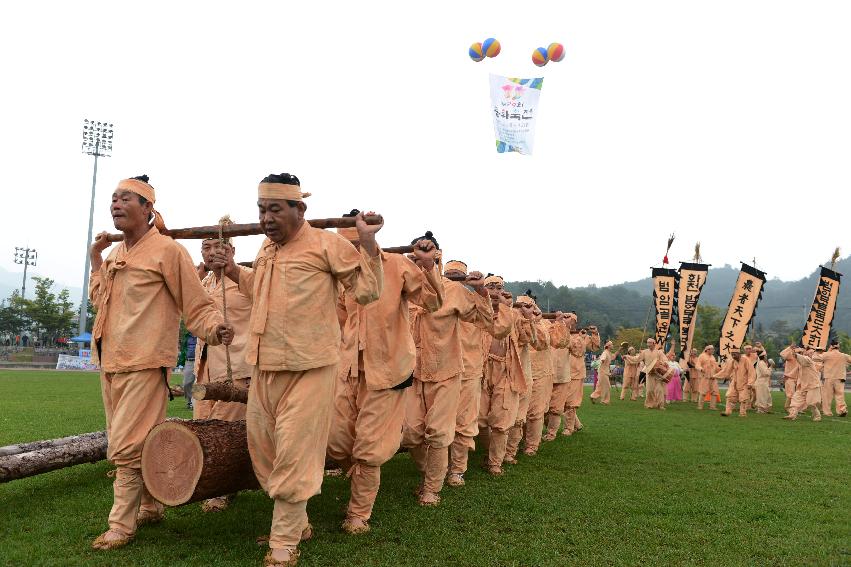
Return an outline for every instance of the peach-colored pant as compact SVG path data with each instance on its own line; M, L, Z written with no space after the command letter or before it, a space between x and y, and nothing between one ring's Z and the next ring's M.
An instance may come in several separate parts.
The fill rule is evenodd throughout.
M796 390L796 386L797 382L795 378L784 376L784 388L785 398L784 409L788 410L790 406Z
M702 409L705 402L706 395L709 394L710 409L715 409L717 401L720 396L720 390L716 379L708 378L701 378L699 393L699 398L697 403L698 409Z
M402 445L409 448L413 459L418 469L423 475L423 485L425 492L440 493L448 468L448 448L454 438L455 425L461 389L461 378L460 374L439 382L423 382L415 378L411 387L406 390L405 412Z
M566 410L568 395L570 391L570 381L562 383L555 383L552 388L547 415L547 435L553 436L557 433Z
M479 423L480 431L487 429L489 433L487 465L491 467L501 467L505 457L508 438L508 431L515 425L520 398L519 393L512 390L507 374L505 362L489 357L485 364L485 373L481 396Z
M789 411L789 416L794 417L807 408L812 407L813 420L822 418L818 407L822 401L821 387L807 390L796 389L790 404Z
M847 412L844 389L845 387L845 382L837 379L826 379L822 387L822 408L824 415L828 416L832 415L831 407L834 400L836 404L836 414L842 414Z
M395 455L400 445L404 418L404 390L385 389L379 390L368 390L364 372L360 371L357 377L348 376L337 381L334 405L328 442L327 454L341 466L351 480L351 495L346 515L367 520L371 517L372 510L380 485L380 467Z
M739 412L742 416L746 415L750 400L750 389L746 387L738 389L732 384L730 384L727 390L726 397L726 403L725 414L731 414L734 406L738 403L739 407Z
M255 369L250 388L246 414L248 447L254 471L264 491L275 500L269 544L270 548L292 548L298 545L303 530L308 524L306 506L309 498L319 493L323 479L325 458L330 426L337 364L301 371L266 371Z
M665 398L666 392L666 383L662 380L654 373L648 373L646 379L646 387L647 387L645 403L645 408L652 409L661 409L665 407L666 402Z
M482 378L461 380L460 398L456 417L455 436L450 448L449 474L464 474L468 466L468 455L470 451L475 449L475 438L479 432L478 421L481 398L481 390Z
M609 404L610 400L611 385L609 376L605 375L598 375L598 379L597 384L590 397L592 399L599 399L600 403Z
M580 379L571 379L568 384L565 418L565 430L571 434L581 427L581 423L578 418L577 409L581 406L584 390L584 380Z
M527 383L527 390L520 394L515 422L509 431L506 447L506 458L512 458L516 457L519 447L520 442L523 437L523 433L531 401L533 383Z
M543 418L548 408L553 387L552 375L544 375L533 381L530 401L525 428L525 437L524 442L526 451L533 452L539 448L543 429Z
M168 400L168 393L161 367L125 373L101 373L101 392L104 405L108 440L107 458L117 469L113 485L114 499L109 518L109 528L128 536L135 534L137 513L141 510L162 513L163 506L153 499L144 487L141 471L141 452L144 441L151 428L165 420Z

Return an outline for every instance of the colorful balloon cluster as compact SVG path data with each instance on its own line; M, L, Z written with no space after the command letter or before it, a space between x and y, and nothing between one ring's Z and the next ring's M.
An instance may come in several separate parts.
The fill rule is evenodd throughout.
M551 43L548 48L539 47L534 50L532 54L532 61L537 67L542 67L550 61L559 62L563 60L565 55L564 45L557 43Z
M473 61L478 62L482 61L486 57L492 58L499 55L501 48L500 42L494 38L487 38L484 42L472 44L469 49L469 56Z

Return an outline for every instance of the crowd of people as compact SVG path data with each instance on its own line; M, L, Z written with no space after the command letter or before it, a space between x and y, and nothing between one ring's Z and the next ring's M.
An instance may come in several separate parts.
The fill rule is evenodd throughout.
M680 375L701 410L705 395L714 409L720 380L730 380L725 416L738 404L743 416L753 399L758 411L767 411L763 382L771 367L759 347L733 353L722 367L709 347L678 362L651 339L642 351L602 342L596 327L580 328L577 313L544 313L530 293L512 297L500 276L473 271L461 260L444 261L440 245L431 231L413 239L410 256L383 251L375 241L382 224L366 222L373 213L349 212L355 226L331 231L312 227L304 219L306 194L295 176L284 174L266 176L258 186L258 213L266 237L251 268L236 264L234 242L222 237L202 241L202 264L194 267L185 248L160 232L165 223L154 207L156 195L146 175L121 181L112 196L111 217L125 239L103 260L102 253L110 246L107 233L99 234L92 247L91 300L98 310L93 332L93 357L99 364L109 440L108 459L117 467L108 529L91 544L97 549L113 549L131 542L139 525L161 521L164 507L146 492L141 474L141 448L148 431L166 418L167 372L175 362L179 318L196 338L194 372L198 384L227 380L248 391L248 402L196 401L192 414L199 419L246 420L248 447L255 475L274 503L265 566L292 566L298 562L300 542L313 536L306 509L308 499L319 493L327 460L342 468L351 487L342 530L353 535L367 532L380 484L381 466L404 447L421 477L413 498L422 506L439 506L444 486L464 486L470 451L480 446L488 474L500 477L522 455L534 458L541 444L583 429L577 411L582 405L587 353L602 350L593 402L609 404L611 367L617 355L625 362L622 396L630 389L632 401L644 394L646 408L665 409L667 383ZM791 348L784 350L790 382L795 382L788 411L791 418L816 403L811 381L822 364L833 380L851 359ZM203 502L205 512L225 510L233 495L223 495Z

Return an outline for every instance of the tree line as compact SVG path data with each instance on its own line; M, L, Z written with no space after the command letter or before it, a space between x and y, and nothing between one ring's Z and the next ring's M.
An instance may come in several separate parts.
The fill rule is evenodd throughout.
M55 345L59 339L68 338L76 334L78 321L77 308L71 300L68 289L63 289L57 293L53 292L54 280L44 277L32 277L35 283L34 298L22 298L17 290L13 291L9 298L0 302L0 339L5 345L7 340L14 345L16 337L28 336L30 344Z

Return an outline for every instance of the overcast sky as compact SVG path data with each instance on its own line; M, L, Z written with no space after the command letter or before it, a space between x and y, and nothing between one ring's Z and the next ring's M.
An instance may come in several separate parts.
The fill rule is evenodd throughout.
M851 252L848 218L851 142L851 3L844 1L601 1L587 2L519 2L385 3L370 9L360 2L215 3L201 2L14 2L0 7L2 118L0 184L5 192L0 266L13 271L13 247L28 245L39 250L37 273L77 287L82 283L93 158L80 154L82 120L88 118L115 123L114 156L99 162L94 231L112 229L108 201L118 179L147 172L157 192L157 206L170 228L212 224L225 212L239 222L256 222L256 183L270 172L294 172L308 192L308 218L336 216L355 207L385 214L381 245L403 245L428 229L434 231L448 259L464 259L474 269L499 273L510 279L542 279L570 285L605 285L649 276L649 266L660 264L669 232L678 234L670 260L690 260L695 241L701 240L704 260L715 265L753 259L772 277L795 280L811 272L839 245ZM488 73L544 78L533 156L496 154L489 102ZM538 69L531 64L531 52L556 40L566 45L565 61ZM466 56L468 46L493 35L503 46L499 57L475 64ZM237 259L254 259L260 236L238 239ZM200 243L183 241L197 259Z

